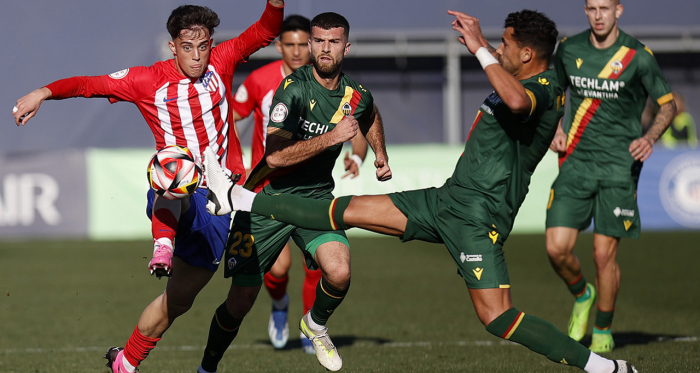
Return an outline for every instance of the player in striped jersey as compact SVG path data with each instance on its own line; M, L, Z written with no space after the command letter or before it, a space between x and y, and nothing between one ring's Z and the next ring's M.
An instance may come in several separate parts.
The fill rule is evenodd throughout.
M168 44L175 58L145 67L137 66L108 75L70 78L60 80L38 89L19 99L14 113L16 125L25 125L37 112L43 101L49 99L57 100L73 97L106 97L112 102L125 101L135 103L153 132L157 150L172 144L186 147L199 157L207 147L215 153L220 164L230 173L243 174L244 170L239 142L231 123L232 79L235 68L257 50L273 41L279 33L283 17L284 0L269 0L261 18L238 37L221 43L214 48L212 35L219 24L219 16L207 7L187 5L176 8L169 17L167 27L172 39ZM107 353L108 364L115 373L133 372L176 318L188 310L199 292L210 280L217 268L222 255L231 217L211 218L205 209L207 188L200 188L191 197L175 201L154 197L153 191L149 190L147 213L152 220L154 243L153 259L149 264L150 272L168 276L172 273L164 292L144 310L124 350L113 348Z
M284 78L303 66L308 65L310 60L308 45L310 33L310 20L300 15L290 15L284 21L279 39L275 42L278 52L282 55L282 59L268 64L253 71L238 88L232 103L234 121L237 122L253 113L253 128L251 165L255 166L263 157L271 104L276 90ZM291 265L292 257L289 243L287 243L272 267L264 276L264 285L272 299L272 310L268 327L268 332L272 345L278 349L285 348L289 335L289 327L287 322L289 298L287 294L288 274ZM353 149L352 157L347 153L344 160L347 173L343 177L350 175L355 178L359 173L359 167L363 162L367 152L367 142L359 132L351 141ZM321 270L311 270L304 265L305 276L302 289L303 310L304 314L312 308L316 295L316 287L322 275ZM308 353L315 353L311 342L301 333L302 349Z
M568 118L564 129L560 127L551 145L552 150L559 152L560 173L552 186L547 212L546 247L552 265L576 299L568 328L569 336L580 341L586 334L590 309L596 302L596 288L583 277L579 260L573 251L579 231L586 229L594 219L593 255L596 266L597 310L590 349L599 353L610 352L614 346L611 327L620 280L620 271L616 258L620 237L639 238L640 220L636 197L637 183L643 163L651 154L653 145L670 124L676 110L670 88L649 48L618 28L618 20L624 9L618 0L586 0L585 10L590 24L590 29L561 41L555 63L559 83L569 90ZM659 111L646 134L642 135L641 115L648 95L659 105Z

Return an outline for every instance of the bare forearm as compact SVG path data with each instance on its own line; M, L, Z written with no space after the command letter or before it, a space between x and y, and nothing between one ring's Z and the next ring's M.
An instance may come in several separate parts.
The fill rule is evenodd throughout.
M367 152L367 147L368 149L367 141L360 131L356 136L351 139L352 153L360 157L364 162Z
M333 139L331 132L325 134L308 140L298 141L283 140L286 144L275 148L279 150L273 150L266 157L266 161L269 167L274 168L289 167L305 161L318 155L330 147L336 144ZM269 138L278 135L268 134L268 145L276 140L275 138Z
M365 131L363 131L368 144L372 147L376 157L385 159L389 159L386 151L384 130L383 129L383 121L381 115L375 105L375 113L374 120L371 126Z
M512 74L507 71L499 64L494 64L486 67L485 71L488 78L495 90L503 101L514 113L519 114L529 113L532 103L523 86Z
M653 144L654 144L666 130L669 126L676 114L676 106L674 100L660 106L659 110L652 124L647 132L647 133L643 136Z

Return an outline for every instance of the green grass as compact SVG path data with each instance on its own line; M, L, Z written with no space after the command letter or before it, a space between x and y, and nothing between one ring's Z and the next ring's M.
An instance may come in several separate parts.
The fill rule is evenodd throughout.
M577 369L555 364L521 346L503 342L487 333L476 317L465 286L444 246L415 242L404 244L393 238L351 238L353 278L349 295L329 323L330 333L344 359L344 372L573 372ZM0 372L108 372L101 357L109 346L125 344L143 308L163 290L165 283L149 276L146 268L150 251L149 242L51 242L0 243ZM641 240L622 240L619 255L623 282L618 300L613 331L618 347L609 357L632 360L642 372L700 372L700 300L696 267L700 259L700 232L644 233ZM290 312L291 338L288 349L275 352L267 340L268 297L264 290L244 323L240 333L219 367L219 372L324 372L313 356L300 353L296 324L301 315L301 257L295 253L289 291L292 301ZM573 299L548 265L542 235L511 236L505 248L511 276L513 302L521 311L545 318L564 331ZM190 312L178 319L141 367L141 372L195 372L199 363L213 311L225 298L229 283L219 272L198 298ZM582 235L577 249L587 278L594 279L590 235Z

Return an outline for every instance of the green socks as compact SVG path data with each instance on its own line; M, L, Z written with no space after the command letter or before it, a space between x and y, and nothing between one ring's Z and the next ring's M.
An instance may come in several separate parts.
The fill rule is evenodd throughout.
M492 321L486 328L487 331L501 338L521 344L533 351L543 355L555 362L567 365L577 366L583 370L591 354L589 350L560 331L552 324L534 316L527 315L515 309L511 308Z
M571 283L568 283L567 286L570 292L576 297L576 301L582 302L588 300L590 297L590 293L587 288L587 284L585 279L581 273L578 279Z
M332 287L326 282L325 278L322 277L316 288L316 298L312 308L310 311L310 315L314 322L320 325L325 325L333 312L342 302L349 289L349 285L345 290L339 290Z
M347 229L343 221L343 213L349 204L352 196L345 196L337 198L333 200L322 200L303 198L295 195L287 194L267 195L260 193L255 198L252 205L251 212L303 228L318 230L343 230Z
M202 368L209 372L215 372L220 361L228 348L237 335L242 319L237 319L230 315L226 308L226 304L222 303L216 310L210 326L207 344L201 364Z

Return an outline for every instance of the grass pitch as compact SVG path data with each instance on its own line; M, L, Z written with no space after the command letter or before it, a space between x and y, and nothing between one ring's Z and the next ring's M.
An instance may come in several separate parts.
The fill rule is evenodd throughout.
M477 319L464 284L444 246L415 242L401 244L396 238L351 238L353 278L350 293L329 323L329 332L343 357L346 372L577 372L575 368L557 365L519 345L502 341L488 334ZM108 372L101 357L109 346L125 344L143 308L164 290L165 281L149 276L146 268L151 250L149 242L51 242L0 243L0 372ZM641 372L700 372L700 300L696 267L700 259L700 232L664 233L644 233L640 240L622 240L619 256L623 279L612 330L618 347L608 357L633 361ZM301 353L296 325L301 315L301 256L294 253L290 284L290 341L286 350L275 351L268 342L266 329L270 307L269 298L264 289L219 368L219 372L325 372L313 356ZM510 236L505 247L511 277L513 300L519 310L544 318L565 331L573 299L548 264L542 235ZM199 364L213 310L225 299L229 283L219 272L201 294L190 311L178 319L141 367L141 372L195 372ZM587 279L595 279L591 257L592 235L583 234L576 249L582 261Z

